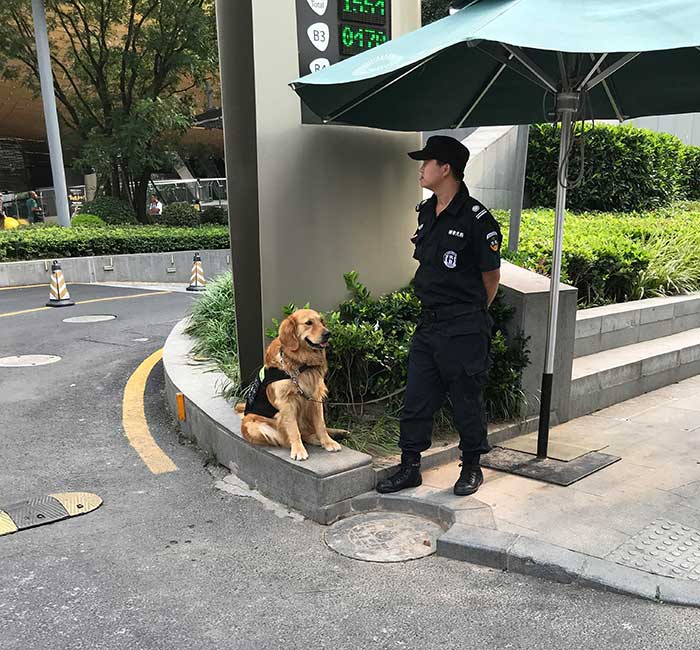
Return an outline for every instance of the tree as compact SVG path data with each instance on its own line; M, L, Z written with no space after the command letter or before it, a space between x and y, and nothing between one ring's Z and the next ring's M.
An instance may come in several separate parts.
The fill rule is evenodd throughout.
M422 0L421 4L422 22L424 26L448 15L448 10L451 0Z
M93 167L101 177L108 193L130 201L140 219L146 222L146 197L148 181L154 171L171 164L170 154L175 144L191 124L193 106L188 91L203 84L217 70L217 46L213 0L45 0L54 75L54 89L63 123L77 139L81 148L76 163L85 167ZM30 0L3 0L0 4L0 22L3 26L3 37L0 41L0 70L5 78L19 78L39 94L39 83Z

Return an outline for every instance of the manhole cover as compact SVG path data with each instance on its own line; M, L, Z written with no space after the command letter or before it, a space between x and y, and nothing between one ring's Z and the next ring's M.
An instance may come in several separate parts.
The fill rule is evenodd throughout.
M20 355L0 358L0 367L25 367L45 365L57 362L61 360L61 357L53 355Z
M439 525L416 516L394 513L376 512L356 516L342 520L328 529L325 534L326 544L340 554L355 559L376 562L398 562L425 557L435 552L437 539L443 532Z
M65 318L62 322L71 323L92 323L112 320L116 318L116 315L104 314L97 314L93 315L87 315Z

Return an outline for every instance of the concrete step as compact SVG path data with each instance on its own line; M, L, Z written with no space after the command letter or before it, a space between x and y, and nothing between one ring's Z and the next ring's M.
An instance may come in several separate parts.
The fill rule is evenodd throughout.
M700 374L700 328L694 328L679 333L592 354L573 359L570 418L579 417L684 379Z
M575 350L575 357L580 357L670 335L700 327L700 293L678 296L653 298L581 310L577 312Z

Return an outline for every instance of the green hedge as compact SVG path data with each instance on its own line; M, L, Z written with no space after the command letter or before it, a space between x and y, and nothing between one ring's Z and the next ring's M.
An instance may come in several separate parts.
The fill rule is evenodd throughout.
M104 227L106 224L99 216L85 213L78 213L73 216L71 220L71 227Z
M686 199L695 200L700 200L700 147L692 146L687 146L684 150L682 159L680 179L681 191Z
M162 211L161 215L155 217L157 223L172 226L176 226L193 227L199 225L199 214L192 204L184 202L175 202L165 206Z
M52 258L60 258L99 255L108 255L202 249L223 249L229 247L229 233L227 228L222 226L201 226L194 228L180 228L156 226L113 226L102 228L31 228L0 232L0 262Z
M670 204L672 200L683 197L682 163L685 146L674 136L628 126L617 127L602 125L592 129L589 124L585 142L585 181L578 187L567 192L567 205L571 210L630 211L652 209ZM533 126L530 131L526 187L532 206L554 207L556 193L560 127L547 124ZM578 169L578 146L575 146L570 167L570 176L574 177Z
M102 196L84 204L81 208L82 213L92 214L101 218L105 223L113 225L137 224L136 214L129 203L120 199L109 196Z
M642 214L583 213L566 215L563 243L562 280L577 287L579 291L578 299L581 306L591 306L640 299L653 296L680 294L700 290L700 203L681 203ZM516 253L503 251L505 258L518 265L548 275L551 268L551 256L554 225L554 210L525 210L522 216L520 244ZM496 212L507 239L508 215L505 211Z

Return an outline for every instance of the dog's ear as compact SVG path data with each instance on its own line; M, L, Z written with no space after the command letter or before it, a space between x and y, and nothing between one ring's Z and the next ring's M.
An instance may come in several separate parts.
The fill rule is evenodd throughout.
M290 315L281 323L279 330L279 337L283 348L291 352L294 352L298 350L300 345L296 331L296 320Z

